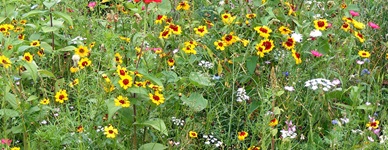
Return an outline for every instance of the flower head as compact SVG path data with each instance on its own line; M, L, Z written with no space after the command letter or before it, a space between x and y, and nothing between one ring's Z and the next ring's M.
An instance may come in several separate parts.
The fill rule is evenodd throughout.
M133 83L132 77L128 75L123 75L125 76L120 76L121 80L119 80L119 83L121 87L125 90L129 88L130 86L131 88Z
M355 31L354 34L355 35L358 40L359 38L359 40L362 44L365 40L363 35L359 32Z
M74 50L75 54L79 55L81 57L85 57L89 55L89 50L87 46L79 45L81 46L79 46Z
M234 16L233 18L232 15L229 13L225 13L221 15L222 21L224 24L228 24L228 25L232 23L235 19L237 17Z
M111 125L107 126L105 126L104 129L104 134L105 134L107 138L115 138L118 133L118 130L116 129Z
M293 31L288 28L289 27L282 26L278 29L281 33L281 34L286 35L287 35L289 34Z
M9 68L10 67L12 63L9 58L3 55L0 55L0 64L5 68Z
M369 58L370 57L370 53L366 51L362 50L361 49L358 53L359 56L363 58Z
M30 45L31 46L35 47L39 47L40 46L40 42L37 40L35 40L31 42Z
M197 132L193 131L190 131L189 133L189 137L193 138L197 138L198 136Z
M149 93L149 98L150 96L151 101L157 105L163 104L165 100L165 99L163 95L158 92L160 91L156 91L155 94Z
M25 52L27 53L24 53L24 55L22 59L29 63L31 63L33 61L33 57L29 52Z
M265 38L267 38L271 35L270 34L272 31L269 27L265 26L258 26L253 29L256 30L259 35Z
M222 51L225 50L226 43L224 41L220 40L216 41L215 40L214 44L216 47L216 49L218 49Z
M200 26L196 28L194 28L195 33L201 37L202 37L206 34L208 33L207 27L205 26Z
M311 54L316 57L320 57L324 54L322 54L315 50L311 50Z
M90 61L87 57L82 58L78 63L78 67L79 65L80 69L84 69L85 67L90 66L92 62L91 63L91 59Z
M296 41L291 37L289 37L286 39L288 40L282 43L283 47L287 49L288 50L293 49L295 46Z
M376 24L372 22L369 22L368 24L371 28L375 29L379 29L380 27Z
M40 102L40 104L45 105L49 104L50 102L50 100L46 98L42 99Z
M66 91L67 90L60 90L56 93L55 98L57 99L55 101L60 103L64 103L64 101L68 100L68 95Z
M352 10L349 11L349 13L353 16L351 17L359 16L359 13Z
M348 31L350 30L350 26L349 23L345 22L344 22L341 27L341 29L342 29L347 32Z
M240 131L242 132L238 132L238 139L241 141L245 140L245 139L248 135L248 133L244 131Z
M319 20L315 20L314 23L314 27L318 30L326 30L326 29L328 26L327 20L325 19L317 19Z
M190 6L187 1L184 1L180 2L176 8L176 10L189 10L190 8Z
M115 105L115 106L128 107L130 106L130 102L127 97L126 97L119 95L118 97L114 99Z
M273 127L277 125L278 124L278 120L275 118L271 120L269 124L269 126Z

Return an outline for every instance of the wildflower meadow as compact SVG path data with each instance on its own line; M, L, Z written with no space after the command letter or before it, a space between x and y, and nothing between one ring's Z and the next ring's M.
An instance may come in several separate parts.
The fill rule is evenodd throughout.
M0 150L110 149L169 150L203 150L332 149L388 149L388 114L387 110L388 90L388 35L387 31L388 7L385 0L159 0L2 0L0 6Z

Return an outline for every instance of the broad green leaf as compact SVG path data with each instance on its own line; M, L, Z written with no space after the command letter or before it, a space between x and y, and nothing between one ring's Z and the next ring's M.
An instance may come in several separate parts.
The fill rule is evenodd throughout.
M14 134L21 133L23 132L23 124L19 124L18 126L15 126L8 130L7 131L8 133L11 132Z
M163 71L162 74L164 75L164 79L167 80L164 82L170 82L174 83L178 81L179 79L176 73L172 71Z
M256 56L252 56L248 58L246 64L247 69L249 74L252 75L254 72L255 71L258 59L258 57Z
M26 50L30 48L32 48L32 46L21 46L18 48L18 52L21 53L22 53Z
M44 33L56 31L60 28L55 27L45 26L44 26L43 25L42 30Z
M276 95L277 96L279 97L285 93L285 91L283 90L281 90L277 92Z
M138 149L141 150L163 150L168 148L168 147L162 144L158 143L148 143L143 145Z
M30 101L37 100L38 98L38 97L34 95L30 95L32 96L28 97L27 101L29 102Z
M271 134L272 136L276 136L278 132L278 129L276 128L272 129L271 130Z
M41 33L33 33L35 34L31 34L31 36L29 38L30 41L37 40L39 40L41 36Z
M156 14L166 14L170 12L172 8L171 6L171 2L167 0L163 0L162 3L157 5L159 9L158 10Z
M274 107L274 114L276 115L280 115L282 110L283 111L285 110L278 108L280 107Z
M12 118L13 117L18 117L19 116L19 112L15 110L11 109L0 109L0 118L3 117L3 116Z
M35 16L43 14L47 12L46 10L44 11L38 10L35 10L31 11L22 15L22 18L26 18L30 16Z
M158 85L163 87L163 85L160 79L149 74L143 70L138 70L138 71L142 76L143 74L143 78L146 79L150 80L151 82Z
M7 17L0 17L0 23L2 23L6 18Z
M115 106L114 100L109 99L108 98L105 102L108 108L108 122L109 122L114 114L120 109L121 109L121 107Z
M5 94L5 100L14 108L12 109L17 109L18 107L18 101L15 96L15 95L8 92Z
M38 77L38 73L37 69L38 67L35 62L36 61L33 61L30 63L23 61L23 65L27 70L23 72L22 77L25 78L32 78L33 81L36 82Z
M373 106L372 105L368 105L362 104L364 105L357 106L356 109L369 110L373 110Z
M43 48L45 53L47 53L51 54L52 52L52 46L50 45L46 42L41 42L40 48L41 46Z
M155 119L150 119L142 123L135 123L133 124L141 125L150 126L159 131L163 134L167 136L168 136L168 132L165 124L163 120L158 118L153 118Z
M204 99L202 95L198 93L195 92L191 94L190 97L186 98L188 97L182 96L182 98L183 104L188 106L195 111L197 111L197 112L202 110L206 108L208 104L208 100Z
M73 50L77 47L72 46L68 46L57 50L55 51L62 51L60 52L65 51L75 51Z
M62 0L45 0L43 3L45 7L49 8L53 7L53 6L61 1Z
M189 76L189 79L191 83L197 86L210 86L215 85L210 81L210 77L204 75L198 72L191 72Z
M54 16L55 16L59 17L63 19L68 23L69 23L69 25L73 26L73 21L69 15L61 12L55 11L53 12Z
M260 101L253 101L250 105L249 109L248 110L248 115L249 115L255 111L260 105Z
M38 70L39 76L44 77L48 77L55 78L55 76L52 72L45 70Z

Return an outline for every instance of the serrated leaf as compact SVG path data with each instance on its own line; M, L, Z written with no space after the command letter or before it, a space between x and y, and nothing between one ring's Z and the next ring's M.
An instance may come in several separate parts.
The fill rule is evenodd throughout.
M143 145L138 149L141 150L163 150L168 148L168 147L162 144L158 143L148 143Z
M206 108L208 104L208 100L207 100L200 94L195 92L191 94L189 98L188 98L184 96L181 97L183 98L181 98L183 102L183 104L188 106L195 111L197 111L197 112L202 110Z
M54 15L63 19L68 23L69 23L69 25L73 26L73 19L72 21L71 16L65 13L60 12L56 11L53 12Z
M150 119L142 123L133 123L136 125L141 125L150 126L159 131L163 134L167 136L168 136L168 132L165 124L164 121L158 118L153 118L155 119Z
M189 79L191 83L197 86L210 86L215 85L210 81L210 77L204 75L198 72L191 72L189 76Z
M109 99L107 99L106 101L105 99L106 106L107 104L108 112L108 122L109 122L114 114L120 109L122 108L120 107L115 106L115 104L113 100Z

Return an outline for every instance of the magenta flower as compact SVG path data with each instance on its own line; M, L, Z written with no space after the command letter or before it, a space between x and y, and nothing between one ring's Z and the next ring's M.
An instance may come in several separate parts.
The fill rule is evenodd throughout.
M352 10L349 11L349 12L353 17L358 16L359 16L359 13Z
M1 139L1 144L5 144L9 146L11 145L12 140L10 139Z
M379 29L380 27L376 24L372 22L369 22L368 24L371 28L375 29Z
M316 57L320 57L324 55L315 50L311 50L311 54Z
M95 7L97 3L94 1L93 2L89 2L88 7L90 8L94 8Z

